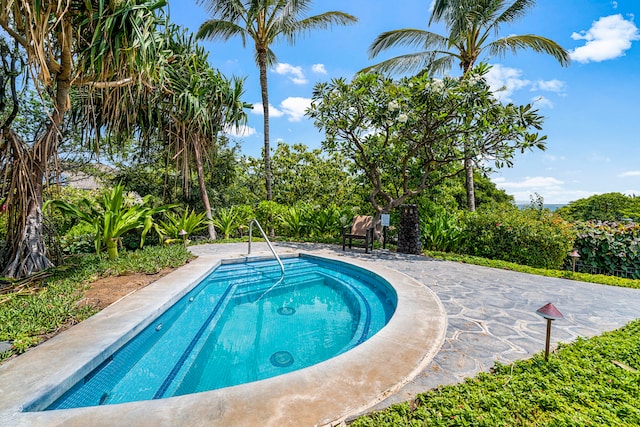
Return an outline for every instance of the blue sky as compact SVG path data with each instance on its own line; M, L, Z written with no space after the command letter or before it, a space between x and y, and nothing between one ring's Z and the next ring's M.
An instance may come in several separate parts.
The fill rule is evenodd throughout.
M532 33L550 38L571 52L572 64L564 69L552 57L526 52L499 58L482 57L483 61L493 65L490 82L496 88L506 86L507 90L496 93L499 98L523 104L534 101L545 119L543 133L548 136L547 150L517 155L513 168L498 170L491 179L520 202L528 203L534 193L540 194L548 204L565 203L595 194L614 192L640 195L640 29L633 16L640 13L640 2L636 0L539 0L526 18L501 29L500 35ZM360 22L351 26L316 31L299 40L293 48L283 41L273 45L279 64L268 71L271 111L271 140L274 148L278 141L304 144L313 148L319 147L324 135L304 115L315 83L337 77L350 78L359 70L403 51L368 60L367 49L376 36L385 31L406 28L427 28L431 0L352 0L348 1L324 0L315 2L311 15L337 9L356 16ZM245 154L258 157L263 144L262 123L258 71L253 58L253 44L242 47L241 40L225 42L201 42L208 51L211 64L227 76L246 77L244 101L255 104L243 136L237 137ZM206 10L193 0L170 1L171 21L195 31L207 18ZM431 26L430 30L444 35L444 26Z

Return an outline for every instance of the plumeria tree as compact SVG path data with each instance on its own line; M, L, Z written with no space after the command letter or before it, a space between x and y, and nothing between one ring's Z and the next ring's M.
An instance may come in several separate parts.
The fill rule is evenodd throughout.
M502 57L509 53L516 53L523 50L528 50L549 55L556 59L561 66L567 66L570 61L569 53L554 41L540 35L530 34L498 36L501 29L525 16L535 6L536 0L433 0L429 25L440 22L446 26L446 34L442 35L428 30L409 28L384 32L377 37L369 48L369 56L373 58L388 50L402 46L415 48L419 51L393 57L366 68L362 71L393 72L425 72L437 74L451 70L457 64L464 75L469 73L483 57ZM473 160L470 156L465 159L465 171L468 209L475 210L475 198L473 172Z
M316 85L311 106L307 113L326 134L323 147L331 152L340 152L353 160L357 168L367 177L369 184L369 199L378 217L428 189L463 171L464 161L470 149L481 167L491 160L497 167L510 166L516 152L535 148L544 149L546 137L538 134L543 119L531 105L501 104L492 94L483 76L487 71L487 66L479 66L470 76L458 78L433 79L425 75L395 80L376 74L360 74L350 82L340 78Z

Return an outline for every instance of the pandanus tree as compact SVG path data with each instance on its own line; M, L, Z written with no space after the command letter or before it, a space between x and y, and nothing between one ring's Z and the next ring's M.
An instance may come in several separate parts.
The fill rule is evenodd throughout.
M555 42L547 38L533 34L497 36L501 28L525 16L528 11L535 6L535 0L435 0L429 23L444 22L448 34L442 35L427 30L410 28L390 31L380 34L369 47L370 58L376 57L383 52L400 46L419 49L418 51L394 57L366 68L361 71L396 72L426 72L431 75L450 70L456 62L464 75L468 74L478 62L483 53L493 57L501 57L510 52L515 53L521 50L530 50L551 55L564 67L570 63L569 53ZM475 201L473 177L474 160L468 152L464 159L466 179L467 201L469 210L475 210Z
M158 12L167 3L162 0L127 0L115 1L93 0L53 0L36 2L25 0L0 0L0 27L4 30L1 53L4 59L4 71L1 83L0 166L3 178L1 196L8 215L8 233L2 257L3 275L9 277L22 277L53 265L48 257L43 237L43 187L55 161L61 139L61 127L70 108L70 93L75 90L87 101L86 105L91 107L93 97L98 95L101 109L99 120L88 111L86 126L94 126L97 132L111 123L128 121L135 112L131 112L129 100L148 90L153 75L165 61L162 57L162 38L157 28L165 23ZM47 112L44 130L33 143L28 143L11 127L21 103L18 94L19 86L16 82L20 60L33 78L31 82L41 93L48 93L52 100L52 108Z
M185 33L175 26L168 29L171 35L169 45L173 54L166 70L165 90L157 105L162 122L161 126L156 128L169 143L168 148L176 162L184 180L184 188L188 192L191 163L195 163L198 184L208 223L209 239L216 239L215 229L212 223L212 210L206 187L204 166L213 156L220 133L245 124L247 118L244 108L250 107L241 100L243 92L243 80L235 78L230 81L209 65L206 54L201 46L197 45L192 35Z
M346 25L358 21L355 17L337 10L311 16L305 16L312 4L312 0L198 0L206 6L212 18L203 23L197 33L198 38L228 40L233 37L240 37L244 45L251 39L254 44L254 55L259 71L264 122L264 165L266 194L267 200L272 200L272 184L269 130L269 102L267 72L268 67L278 62L271 46L275 42L283 38L293 45L299 36L314 29L322 29L337 25Z

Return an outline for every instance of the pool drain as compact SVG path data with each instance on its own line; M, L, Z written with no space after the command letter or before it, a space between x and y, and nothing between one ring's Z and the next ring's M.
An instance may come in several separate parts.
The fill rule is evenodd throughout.
M293 364L294 360L293 356L289 352L285 351L278 351L273 354L270 358L270 362L277 367L287 367Z
M294 314L297 311L293 308L291 307L282 307L278 309L277 308L277 313L281 315L289 316Z

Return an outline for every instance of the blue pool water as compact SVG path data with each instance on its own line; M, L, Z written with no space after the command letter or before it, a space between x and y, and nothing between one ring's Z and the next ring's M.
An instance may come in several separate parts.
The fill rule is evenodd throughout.
M277 283L281 276L279 265L274 261L235 263L221 265L184 297L48 407L47 410L101 405L162 398L222 388L276 376L313 365L345 352L371 337L387 323L395 310L397 299L392 287L380 277L366 270L340 262L305 256L283 260L285 271L284 281Z

